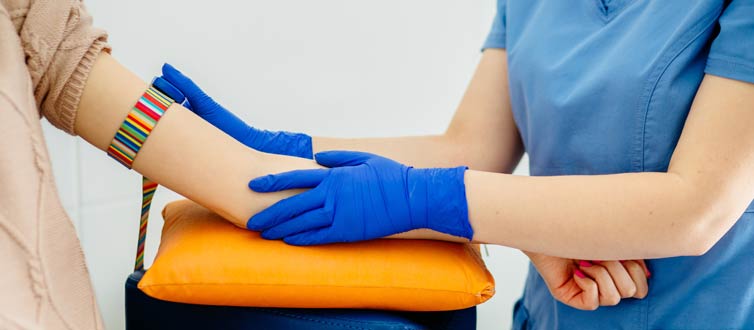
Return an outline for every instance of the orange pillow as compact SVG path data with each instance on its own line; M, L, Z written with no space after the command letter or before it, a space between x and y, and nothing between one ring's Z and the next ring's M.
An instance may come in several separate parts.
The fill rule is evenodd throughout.
M437 311L467 308L488 300L494 293L494 280L486 268L475 245L435 241L385 239L365 242L307 247L290 246L283 242L262 239L258 233L236 227L210 211L190 201L185 200L169 203L162 212L165 222L157 258L137 286L150 297L168 301L197 304L235 306L315 308L360 308L413 311Z

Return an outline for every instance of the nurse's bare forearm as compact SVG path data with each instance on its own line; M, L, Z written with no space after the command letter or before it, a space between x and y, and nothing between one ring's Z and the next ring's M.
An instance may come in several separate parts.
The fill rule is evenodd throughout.
M754 84L707 75L700 86L666 173L638 173L585 176L527 177L469 171L466 180L470 214L476 240L500 244L544 254L581 259L639 259L703 254L715 245L738 220L754 197L754 131L750 127L754 119Z
M458 166L462 158L461 149L459 145L443 134L437 135L396 137L384 138L346 138L312 137L313 153L331 150L348 150L368 152L381 155L401 162L405 164L420 167L447 167Z
M523 147L512 116L508 93L507 67L506 52L500 49L490 49L485 51L447 130L441 134L430 136L350 139L313 137L314 152L329 150L355 150L375 153L415 167L452 167L464 165L472 169L493 172L511 173L517 165L523 153Z
M467 171L466 179L469 214L475 232L474 241L498 244L548 255L589 260L612 260L656 258L692 254L688 249L697 235L688 223L703 211L691 202L695 197L678 175L666 173L642 173L590 176L529 177L472 171Z

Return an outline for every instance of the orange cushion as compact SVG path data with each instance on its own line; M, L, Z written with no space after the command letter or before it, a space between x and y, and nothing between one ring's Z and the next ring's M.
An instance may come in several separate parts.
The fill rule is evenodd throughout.
M482 261L477 247L473 245L437 241L384 239L365 242L307 247L290 246L283 242L262 239L258 233L236 227L212 212L192 202L185 200L169 203L162 212L165 222L157 257L138 285L143 292L157 299L185 303L234 306L321 308L361 308L414 311L437 311L467 308L488 300L494 293L494 280Z

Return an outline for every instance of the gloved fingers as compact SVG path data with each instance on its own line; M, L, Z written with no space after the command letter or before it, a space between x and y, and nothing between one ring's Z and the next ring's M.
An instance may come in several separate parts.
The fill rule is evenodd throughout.
M306 170L297 170L275 174L270 174L256 178L250 181L248 185L253 191L262 193L301 188L312 188L317 186L326 178L329 173L330 169L308 169Z
M188 101L184 106L211 124L245 145L252 147L248 142L248 137L254 129L248 125L234 114L226 109L216 102L210 97L197 85L189 78L169 64L165 63L162 69L164 79L184 94Z
M332 223L332 219L322 207L302 214L289 220L283 222L262 232L262 237L266 239L278 239L304 232L328 226Z
M157 77L152 81L152 85L162 92L167 96L177 103L182 104L186 99L185 95L176 87L168 81L163 77Z
M363 163L372 158L376 157L376 155L370 153L354 151L332 150L334 151L328 151L320 152L314 155L316 162L321 165L328 167L355 166Z
M304 232L294 235L283 238L283 241L289 245L304 246L316 245L336 242L330 236L330 227L323 227L325 228L316 229Z
M281 223L306 212L323 206L325 198L323 190L313 189L284 199L279 201L258 213L250 218L247 223L247 228L251 230L262 231L266 230Z
M171 65L167 63L165 63L162 68L163 77L175 87L182 91L192 104L197 107L197 114L201 116L207 111L214 110L216 107L209 105L216 105L216 102L210 97L196 84L193 81Z

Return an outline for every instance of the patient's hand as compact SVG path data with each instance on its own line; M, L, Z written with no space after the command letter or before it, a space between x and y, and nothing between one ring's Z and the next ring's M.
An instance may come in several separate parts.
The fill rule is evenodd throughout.
M541 275L555 299L569 306L583 310L594 310L601 306L612 306L618 304L622 298L636 298L641 299L647 296L648 289L647 278L649 273L643 260L588 262L547 256L535 253L525 252Z

